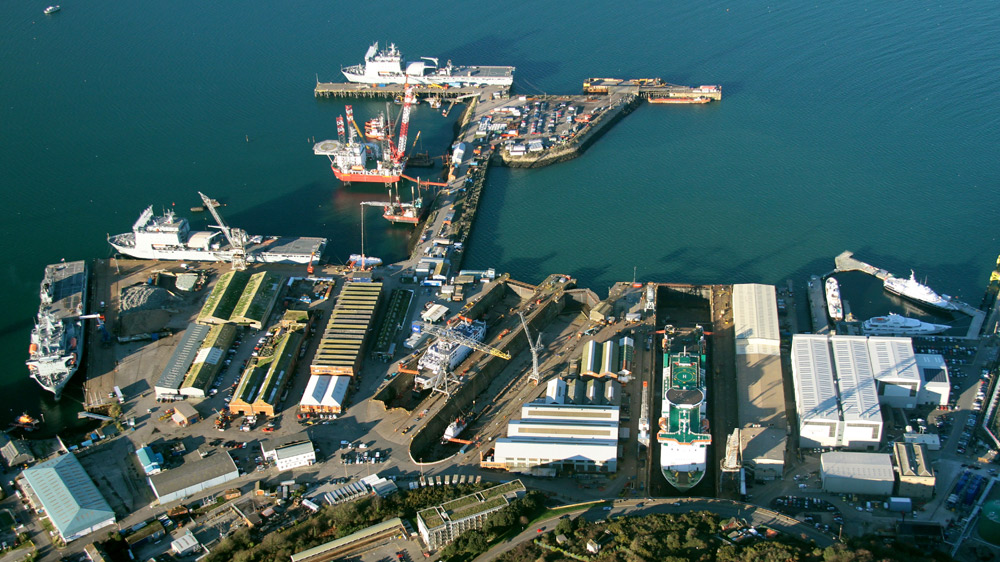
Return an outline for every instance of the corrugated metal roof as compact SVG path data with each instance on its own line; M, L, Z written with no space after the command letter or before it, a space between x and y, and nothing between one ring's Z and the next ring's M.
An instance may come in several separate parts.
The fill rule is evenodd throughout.
M795 393L798 405L798 413L801 419L818 419L840 421L838 406L837 393L833 377L833 364L831 360L829 344L826 336L797 334L793 338L791 359L795 384Z
M838 380L839 397L841 402L842 416L845 421L881 421L881 414L871 364L869 360L867 338L863 336L832 336L830 338Z
M751 284L735 284L733 288L732 300L734 333L738 343L755 344L759 347L768 345L776 347L772 352L777 354L780 343L780 330L777 311L776 289L773 285ZM759 349L756 353L762 353Z
M821 454L821 468L824 475L830 477L852 478L881 481L895 481L895 476L890 454L845 452L830 452Z
M346 376L315 375L310 378L299 405L308 406L318 406L340 408L344 402L351 378Z
M184 463L179 467L148 477L158 498L208 481L227 474L237 475L237 466L227 451L217 451L203 459Z
M41 503L53 524L63 537L72 537L99 523L116 518L114 513L74 454L65 454L24 470L22 474Z
M210 330L210 326L200 324L190 323L186 329L155 386L168 389L179 389L202 344Z
M869 337L868 342L868 349L876 380L890 382L919 383L920 377L913 348L911 339L902 337Z

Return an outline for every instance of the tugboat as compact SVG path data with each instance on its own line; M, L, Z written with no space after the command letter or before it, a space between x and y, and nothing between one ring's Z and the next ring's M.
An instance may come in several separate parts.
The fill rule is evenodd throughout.
M36 430L40 422L40 421L26 413L22 413L15 421L11 423L11 428L19 428L28 431Z

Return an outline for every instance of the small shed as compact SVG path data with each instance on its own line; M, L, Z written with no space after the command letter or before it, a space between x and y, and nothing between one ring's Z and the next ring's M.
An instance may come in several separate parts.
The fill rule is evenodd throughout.
M180 426L185 427L199 421L200 417L193 405L185 401L179 401L174 407L175 412L172 416L172 420Z

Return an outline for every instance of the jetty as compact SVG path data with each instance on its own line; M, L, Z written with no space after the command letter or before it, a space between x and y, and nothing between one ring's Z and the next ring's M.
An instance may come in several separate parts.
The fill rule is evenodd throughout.
M807 285L807 294L813 330L814 334L826 334L830 333L830 328L827 318L827 312L825 296L825 290L823 278L813 275Z
M883 281L894 277L890 272L854 258L853 252L845 251L835 258L836 269L833 273L860 271L876 277ZM970 339L979 338L986 316L985 312L953 297L948 297L949 301L958 308L958 312L968 315L972 319L965 338Z

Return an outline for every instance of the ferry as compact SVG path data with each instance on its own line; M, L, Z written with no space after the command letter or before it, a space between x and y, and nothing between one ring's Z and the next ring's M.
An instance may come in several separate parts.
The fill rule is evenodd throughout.
M898 278L890 275L884 281L883 286L886 291L911 300L915 302L950 311L958 311L959 307L951 301L949 295L939 295L929 287L917 281L914 273L911 269L911 276L907 279Z
M342 68L341 72L349 82L372 84L409 84L428 85L432 84L453 86L476 85L512 86L515 67L509 66L453 66L450 60L441 68L438 58L422 57L416 61L406 62L398 48L393 43L381 50L377 41L370 46L365 55L363 63Z
M657 441L660 445L661 472L668 483L681 492L685 492L698 484L704 477L707 466L707 453L712 441L708 426L705 374L705 337L701 329L697 328L690 334L698 340L690 342L698 348L697 352L690 352L676 333L666 335L664 341L661 414Z
M876 336L920 336L938 334L948 330L950 326L942 324L935 324L921 321L917 319L905 317L891 312L886 316L874 317L863 322L862 327L865 335Z
M844 319L843 306L838 283L834 277L829 277L825 283L827 307L830 318L835 321L839 321Z

